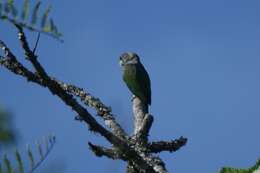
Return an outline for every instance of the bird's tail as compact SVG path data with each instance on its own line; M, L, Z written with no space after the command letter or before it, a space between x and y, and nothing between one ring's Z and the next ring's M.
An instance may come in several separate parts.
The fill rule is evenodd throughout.
M149 113L149 105L148 104L144 104L144 110L145 114Z

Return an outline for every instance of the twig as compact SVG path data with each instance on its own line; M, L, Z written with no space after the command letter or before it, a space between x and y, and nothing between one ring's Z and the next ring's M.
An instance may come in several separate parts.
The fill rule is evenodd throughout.
M174 152L178 150L185 145L186 145L187 142L187 138L181 137L179 139L173 140L168 142L168 141L151 142L148 146L148 148L151 152L156 153L158 153L164 151Z
M42 158L29 170L29 173L33 173L42 163L47 157L53 148L55 143L51 143L50 147L48 149L43 156L44 157L40 157Z
M34 49L33 50L34 55L35 53L35 52L37 48L39 42L40 36L40 34L42 33L38 32L37 38Z
M90 142L88 142L89 147L91 151L95 153L96 156L100 157L105 156L111 159L116 160L118 159L125 160L127 159L122 156L124 155L119 154L119 152L114 149L111 149L96 145L95 145Z
M142 124L140 124L140 127L138 133L136 135L136 139L138 140L142 140L139 142L146 142L148 141L148 137L150 129L152 125L153 121L154 120L152 115L148 114L146 114L142 122Z
M64 82L56 80L64 90L65 90L69 93L75 95L73 96L79 97L82 102L86 105L93 108L97 111L97 115L99 115L104 120L106 125L111 129L113 133L122 138L127 138L127 134L121 126L116 121L114 117L116 117L110 112L112 111L110 107L105 106L98 98L96 98L82 89L74 85L69 84L65 84Z

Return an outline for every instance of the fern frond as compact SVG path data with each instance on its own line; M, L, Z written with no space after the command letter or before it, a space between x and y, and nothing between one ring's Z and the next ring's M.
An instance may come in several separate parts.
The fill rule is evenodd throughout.
M4 2L0 0L0 19L5 20L13 24L18 25L22 27L30 30L30 31L42 33L52 37L62 42L64 41L61 39L62 35L58 30L57 27L53 21L53 19L49 19L49 14L51 10L51 6L48 6L46 10L41 14L40 11L41 2L42 1L38 0L34 6L33 5L31 10L30 9L30 1L28 0L24 0L23 6L21 10L21 14L18 14L18 10L15 6L14 0L4 0ZM31 11L31 17L30 15L31 20L32 21L28 22L29 15L30 11ZM18 15L21 16L18 20ZM40 18L41 20L42 21L38 22Z
M8 172L9 173L13 173L13 171L10 161L7 157L8 156L4 155L4 161L6 168Z
M27 153L26 153L29 159L30 165L29 170L27 171L24 170L24 163L20 153L18 150L15 150L15 156L17 163L18 169L15 169L12 165L10 161L7 156L8 155L4 155L3 161L4 163L4 167L1 166L2 165L0 161L0 172L1 173L5 170L8 172L6 173L14 173L14 170L18 170L19 172L20 173L28 172L29 173L33 173L42 163L47 157L53 148L55 143L55 138L54 136L50 136L47 138L43 138L45 139L41 141L36 143L37 151L37 155L41 156L37 159L35 161L35 158L30 146L28 144L27 149ZM42 144L46 145L45 151L42 147Z
M0 173L3 173L2 166L0 163Z
M34 7L33 10L31 24L34 25L36 24L38 16L38 12L41 4L41 1L38 1Z
M18 163L18 167L19 173L24 173L23 161L22 160L20 154L18 150L16 150L15 153L16 159Z
M38 168L47 157L53 148L55 143L55 136L49 136L49 144L50 142L49 149L48 147L44 153L40 144L39 144L37 148L38 148L38 151L41 158L40 159L34 166L35 167L31 167L30 171L28 172L31 173Z
M43 150L40 142L37 142L36 145L41 159L45 158L44 157Z
M41 27L44 28L46 26L48 17L51 10L51 6L49 4L49 6L45 11L42 17L41 23Z
M30 168L32 169L35 165L34 159L31 149L29 145L27 145L27 153L30 163Z
M7 4L10 12L11 13L13 18L16 18L18 13L18 12L14 5L14 0L7 0Z
M0 1L0 16L2 16L3 6L3 4L1 0ZM1 173L1 172L0 171L0 173Z
M29 15L29 0L24 0L22 13L21 16L21 20L25 21L25 19L26 21Z

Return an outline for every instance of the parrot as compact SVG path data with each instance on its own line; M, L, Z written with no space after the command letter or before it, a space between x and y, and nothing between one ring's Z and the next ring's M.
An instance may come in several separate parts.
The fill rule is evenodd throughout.
M151 105L151 83L148 72L146 70L141 62L139 57L136 53L132 52L126 52L121 55L119 59L120 59L120 65L122 68L123 80L127 86L134 96L138 97L145 106L148 113L148 106Z

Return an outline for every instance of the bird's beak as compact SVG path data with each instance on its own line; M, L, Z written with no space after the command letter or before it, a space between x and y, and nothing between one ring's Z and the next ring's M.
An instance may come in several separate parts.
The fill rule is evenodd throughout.
M122 60L119 61L120 66L124 66L124 64Z

